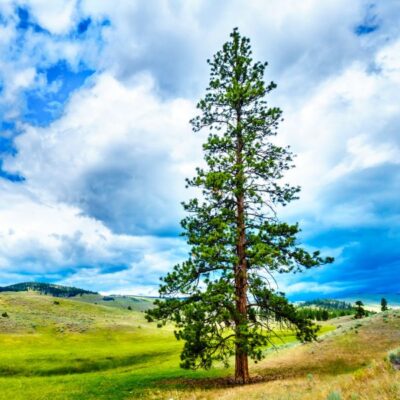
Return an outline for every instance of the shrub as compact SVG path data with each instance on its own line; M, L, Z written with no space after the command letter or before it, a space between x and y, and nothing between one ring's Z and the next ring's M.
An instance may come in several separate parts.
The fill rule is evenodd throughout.
M56 300L52 303L54 303L54 305L60 305L60 302Z
M400 348L389 353L389 360L395 368L400 370Z
M327 398L327 400L341 400L342 398L340 392L336 391L332 391L334 392L330 392Z
M6 317L5 318L9 317L8 313L7 312L3 312L2 315L2 317Z
M132 310L132 307L130 306L127 307L128 310Z

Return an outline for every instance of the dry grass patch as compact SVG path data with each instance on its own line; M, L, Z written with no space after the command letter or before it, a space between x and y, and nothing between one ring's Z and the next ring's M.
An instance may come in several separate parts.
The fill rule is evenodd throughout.
M194 380L184 389L149 393L149 397L155 399L199 399L208 400L215 399L228 400L251 399L288 400L325 400L329 399L352 400L400 400L400 373L392 367L387 357L388 351L397 347L400 342L400 313L393 311L384 316L380 314L358 321L346 320L337 333L329 335L319 342L283 350L269 356L261 363L252 367L252 373L257 382L246 386L226 386L229 381L213 380L206 381Z

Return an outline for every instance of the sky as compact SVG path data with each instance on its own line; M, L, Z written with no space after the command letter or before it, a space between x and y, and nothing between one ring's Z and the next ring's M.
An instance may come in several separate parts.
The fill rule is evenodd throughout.
M335 257L335 263L299 274L278 276L279 289L293 299L336 296L355 293L400 293L400 43L400 1L328 0L218 0L156 0L152 1L60 0L1 0L0 9L0 286L23 281L53 282L109 293L155 295L160 277L187 256L189 250L181 236L179 221L184 215L180 202L191 196L184 183L202 161L201 145L208 132L193 134L188 121L196 115L196 103L204 94L210 73L206 60L219 50L235 26L251 40L255 59L270 62L264 79L276 81L278 88L268 96L269 105L281 107L284 117L277 140L297 153L296 166L286 178L302 187L301 198L279 212L282 220L300 222L302 246Z

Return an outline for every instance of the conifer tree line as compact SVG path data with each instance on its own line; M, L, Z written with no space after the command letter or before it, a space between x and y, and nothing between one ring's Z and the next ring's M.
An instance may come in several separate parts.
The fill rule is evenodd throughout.
M277 327L284 326L295 330L299 340L308 341L315 339L317 328L310 319L300 315L284 295L275 289L274 275L308 269L334 261L329 257L322 257L318 251L310 253L299 245L297 236L300 231L298 224L290 224L279 220L278 209L298 198L299 188L283 182L284 173L293 167L293 156L289 149L275 144L273 140L282 117L281 109L267 105L266 96L277 86L273 82L266 84L263 77L268 63L253 61L250 41L234 29L229 39L208 63L210 67L210 80L204 97L198 104L199 115L191 121L194 132L205 130L209 134L203 146L205 167L197 168L195 177L186 181L188 186L198 189L199 195L183 205L187 215L182 221L183 234L190 248L188 259L177 265L162 280L159 291L162 299L156 301L156 307L147 312L147 319L163 325L169 321L175 323L175 338L185 341L180 360L182 368L209 368L215 360L227 364L233 357L235 361L235 382L244 384L250 381L248 359L261 360L265 347L271 343Z
M303 317L318 321L325 321L330 319L337 318L342 316L351 315L355 314L355 309L352 308L348 309L329 309L323 308L303 307L299 307L297 311L299 315L303 316Z

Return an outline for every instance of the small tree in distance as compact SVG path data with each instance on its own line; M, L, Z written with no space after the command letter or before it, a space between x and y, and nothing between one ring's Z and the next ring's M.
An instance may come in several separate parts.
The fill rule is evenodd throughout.
M356 308L356 312L354 318L356 319L360 319L366 316L366 312L364 308L363 309L364 305L363 302L359 300L355 302Z
M243 384L249 382L248 357L260 361L265 346L271 343L279 324L296 330L298 340L307 341L315 339L317 330L311 320L300 315L281 293L274 291L269 282L273 273L283 273L311 268L332 261L332 258L322 258L317 250L311 254L297 245L296 236L300 230L297 224L292 225L279 221L276 211L276 205L285 205L296 198L300 188L279 182L285 171L292 167L292 155L288 149L273 144L269 138L274 137L281 117L281 109L266 106L265 96L277 86L273 82L266 84L263 79L266 63L253 62L249 39L242 37L235 28L229 41L208 62L211 68L210 82L205 97L197 104L201 114L191 121L195 133L205 127L210 133L203 147L206 169L198 168L196 177L187 181L189 186L201 189L201 198L194 198L183 205L188 215L181 223L191 251L188 260L175 266L172 272L163 278L160 290L161 300L155 300L156 307L146 312L148 321L158 320L160 325L172 320L176 325L175 337L185 341L181 357L183 368L209 368L215 360L227 364L231 356L235 356L235 381Z
M381 301L381 311L384 312L382 311L387 311L388 309L388 303L386 299L384 298L382 298Z

